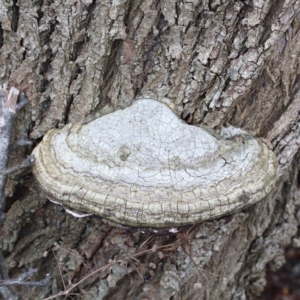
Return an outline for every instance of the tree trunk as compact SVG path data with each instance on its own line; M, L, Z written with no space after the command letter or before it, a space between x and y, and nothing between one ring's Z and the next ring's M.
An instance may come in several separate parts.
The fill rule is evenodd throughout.
M41 192L29 169L10 176L6 186L6 219L1 231L1 247L10 271L10 278L15 278L31 267L39 270L30 280L39 280L49 273L52 277L52 287L14 288L15 295L21 299L44 299L65 290L99 268L104 267L71 290L75 299L96 299L252 299L264 289L266 269L276 270L284 263L284 248L289 245L300 246L298 229L300 197L299 165L300 125L300 0L231 0L227 1L211 0L147 0L143 1L125 0L63 0L0 0L1 84L6 82L24 92L30 103L17 115L14 131L14 140L25 132L37 144L48 130L70 123L86 123L98 117L118 109L127 107L136 96L147 95L155 99L169 98L174 113L191 125L204 124L216 130L228 124L244 129L254 136L262 138L278 157L280 177L274 190L253 208L227 217L198 224L173 236L163 236L118 228L92 217L79 219L67 214L63 208L48 201ZM17 150L10 158L10 166L20 163L32 150Z

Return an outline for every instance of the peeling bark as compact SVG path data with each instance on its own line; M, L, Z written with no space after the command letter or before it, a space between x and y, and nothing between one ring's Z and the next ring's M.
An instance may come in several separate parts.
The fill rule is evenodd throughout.
M148 233L132 232L106 224L93 217L79 220L69 215L60 207L51 203L41 194L30 173L24 172L8 178L6 189L7 202L6 219L0 234L2 253L6 258L11 278L16 278L24 269L37 268L32 280L41 280L48 273L53 277L52 288L22 289L23 298L42 299L65 290L60 273L68 286L68 280L74 284L98 268L105 267L75 288L73 292L80 293L84 299L251 299L263 290L266 268L276 269L284 263L283 250L289 244L300 245L298 229L299 217L299 160L300 130L299 121L300 99L300 4L299 0L210 1L158 0L136 1L130 0L110 1L80 0L8 1L0 0L0 79L25 93L29 103L15 119L13 139L25 132L37 143L49 129L62 127L68 123L85 123L119 108L127 107L136 96L146 95L156 99L170 99L169 105L176 114L191 125L201 124L216 129L228 124L239 127L264 140L277 155L280 165L280 181L270 195L250 210L185 230L176 236L152 236ZM28 152L18 150L10 155L9 167L21 163Z

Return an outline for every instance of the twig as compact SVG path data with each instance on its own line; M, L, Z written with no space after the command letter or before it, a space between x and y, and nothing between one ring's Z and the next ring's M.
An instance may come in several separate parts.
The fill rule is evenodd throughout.
M5 217L4 211L5 203L5 199L4 192L7 174L8 174L15 169L11 169L9 173L7 169L6 171L9 154L10 142L13 130L13 126L16 116L16 112L25 106L28 101L27 100L24 94L21 94L19 103L17 103L19 94L19 90L13 87L8 91L5 86L0 86L0 171L0 229Z
M43 279L39 281L25 281L23 280L31 276L38 271L35 269L29 269L27 272L23 273L20 277L16 279L12 279L0 280L0 286L13 286L17 285L26 286L32 286L37 287L42 286L46 286L51 284L51 276L47 275L46 278Z
M78 282L75 284L71 284L68 288L68 289L57 294L44 299L42 300L48 300L56 298L56 297L69 295L72 290L77 287L83 282L90 277L99 272L105 270L115 264L116 264L116 261L112 261L112 262L98 269L87 275ZM131 259L135 259L140 256L146 253L149 253L154 252L157 250L161 250L163 249L168 251L172 250L177 249L180 244L180 242L176 242L171 244L154 247L151 247L153 248L142 251L140 251L134 254L129 257L125 257L125 261L126 260L132 265ZM140 277L141 275L135 267L133 268L139 273ZM175 244L175 249L174 247Z
M7 169L3 171L0 170L0 175L8 175L15 172L20 170L31 166L35 161L35 157L32 155L31 155L27 157L22 163L11 168Z
M52 250L54 256L57 263L61 278L64 288L66 291L66 286L64 280L61 269L59 265L59 263L56 255L55 254L54 250Z
M10 151L13 150L22 145L29 145L28 140L25 140L24 136L12 146L10 146L11 136L12 138L13 127L17 112L25 106L28 102L24 94L19 95L19 90L13 87L8 92L6 84L5 86L0 86L0 228L1 228L5 218L4 207L5 209L5 195L4 193L7 175L14 172L29 166L34 162L34 157L30 156L20 165L7 169L7 165ZM0 253L0 279L0 295L5 299L10 299L15 300L19 299L19 296L10 291L8 287L15 285L32 286L39 286L48 285L50 282L50 278L46 278L40 281L32 282L23 281L25 278L32 274L32 270L25 272L19 279L9 279L8 269L2 253Z
M4 286L0 287L0 294L2 297L1 299L18 300L21 298L10 290L9 289L8 287Z
M25 134L22 134L22 135L19 139L9 146L9 150L10 152L15 150L19 148L20 147L32 146L32 141L29 140Z
M44 299L42 300L48 300L53 299L57 297L62 296L69 295L72 290L78 286L87 279L97 273L101 271L105 270L115 264L115 262L112 262L96 270L89 274L85 277L75 284L70 285L70 287L68 289L57 294Z
M19 101L16 106L16 110L18 111L25 107L28 103L28 101L24 93L22 93L21 95L20 93L19 100Z

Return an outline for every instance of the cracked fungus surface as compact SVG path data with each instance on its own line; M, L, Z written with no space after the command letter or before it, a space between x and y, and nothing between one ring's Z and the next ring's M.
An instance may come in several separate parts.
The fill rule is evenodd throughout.
M119 110L99 118L86 125L67 125L61 130L54 129L45 134L43 141L32 151L37 159L32 171L48 197L66 206L84 212L94 214L125 225L139 227L153 227L160 228L186 225L232 213L260 200L272 189L276 180L277 172L277 158L263 143L244 132L231 127L223 130L228 138L216 138L202 128L185 124L165 105L157 101L149 99L140 99L124 110Z

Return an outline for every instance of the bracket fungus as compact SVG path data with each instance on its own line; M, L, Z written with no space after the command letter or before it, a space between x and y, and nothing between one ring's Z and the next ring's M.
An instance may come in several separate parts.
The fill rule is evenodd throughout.
M49 198L72 209L96 215L127 226L161 228L178 227L231 214L259 201L270 192L277 178L277 160L275 154L267 148L265 144L241 130L230 127L223 130L223 136L214 136L202 128L185 124L164 104L152 99L141 99L135 101L131 106L101 117L85 125L69 124L60 130L52 129L44 136L43 141L32 151L36 158L33 172L42 189Z

